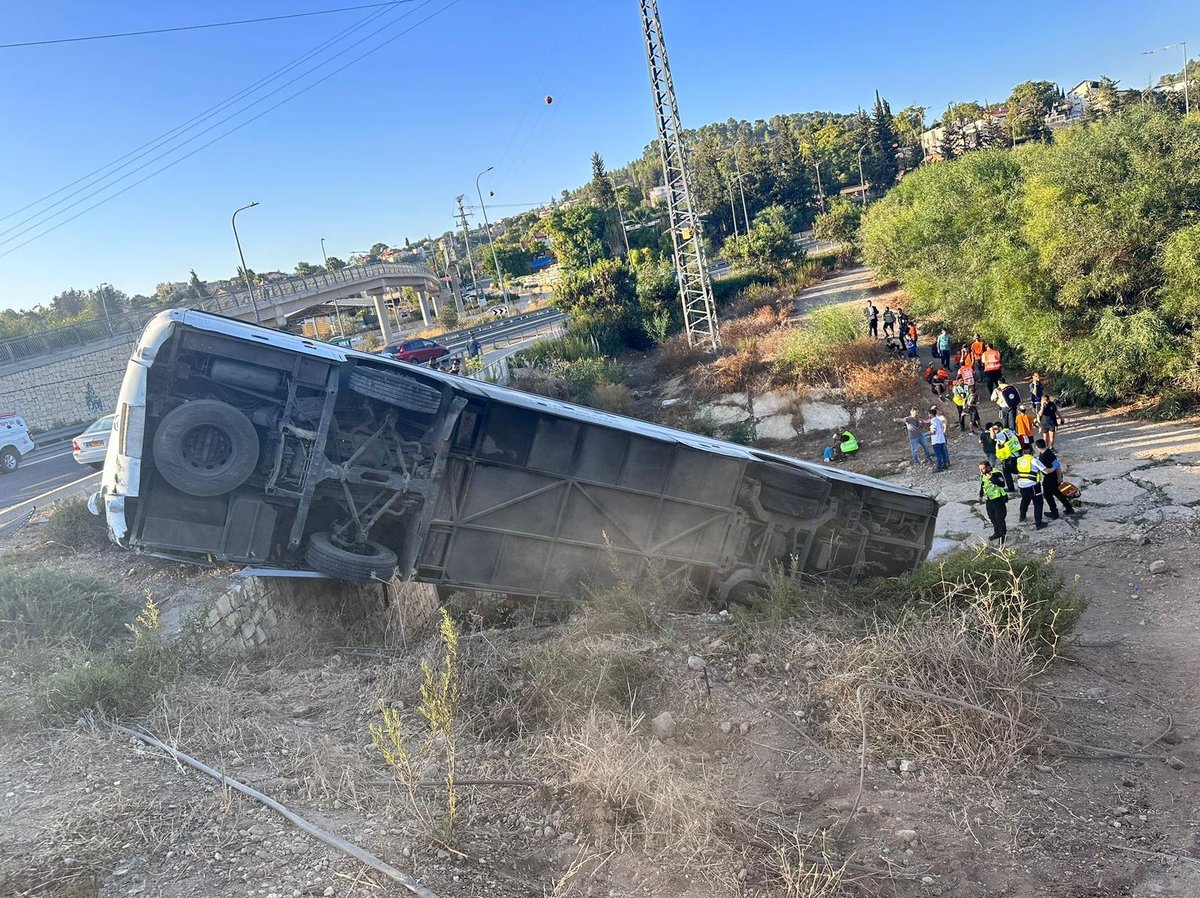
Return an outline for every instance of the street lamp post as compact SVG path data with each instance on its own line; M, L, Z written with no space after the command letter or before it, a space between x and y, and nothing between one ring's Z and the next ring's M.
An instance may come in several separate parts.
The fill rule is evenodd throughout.
M857 153L857 160L860 177L860 194L861 204L865 209L866 199L866 185L862 161L862 154L869 144L864 144L859 149Z
M825 196L821 182L819 160L814 159L819 199L822 213L826 212L825 201Z
M340 314L340 309L337 298L334 298L333 303L335 311L335 320L337 321L339 336L345 338L344 328ZM328 259L325 248L325 239L320 237L323 261L327 278L329 275Z
M234 211L231 220L231 224L240 258L243 277L252 305L254 312L256 323L261 325L261 319L258 304L253 290L236 226L236 217L238 213L260 204L256 201Z
M106 281L98 285L97 292L101 300L103 317L107 321L109 314L107 307L106 296L109 285Z
M1153 50L1143 51L1143 55L1152 55L1155 53L1169 50L1179 47L1182 49L1183 57L1183 68L1182 73L1184 89L1185 107L1185 115L1190 114L1190 101L1189 80L1187 68L1188 66L1188 57L1187 53L1186 42L1178 42L1159 48Z
M477 193L480 203L481 211L497 277L500 283L502 297L506 310L508 307L508 297L504 274L499 263L492 236L480 185L480 179L482 175L492 171L495 166L490 166L476 176Z

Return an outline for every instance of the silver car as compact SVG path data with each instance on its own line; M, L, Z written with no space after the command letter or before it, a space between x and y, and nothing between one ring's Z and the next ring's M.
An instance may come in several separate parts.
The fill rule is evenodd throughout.
M73 457L78 463L102 470L115 418L115 413L103 417L94 422L82 433L72 440Z

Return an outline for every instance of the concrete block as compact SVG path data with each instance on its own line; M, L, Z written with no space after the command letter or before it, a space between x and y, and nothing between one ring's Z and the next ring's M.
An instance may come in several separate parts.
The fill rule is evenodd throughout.
M757 438L767 440L788 440L797 437L799 433L793 422L792 414L777 414L762 419L757 425L755 430Z

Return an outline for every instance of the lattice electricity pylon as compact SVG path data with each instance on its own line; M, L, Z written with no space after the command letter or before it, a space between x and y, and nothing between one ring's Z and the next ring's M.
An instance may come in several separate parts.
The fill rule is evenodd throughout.
M715 350L721 343L704 251L700 219L694 210L689 183L686 146L656 0L639 0L667 195L670 226L687 338L690 345L708 344Z

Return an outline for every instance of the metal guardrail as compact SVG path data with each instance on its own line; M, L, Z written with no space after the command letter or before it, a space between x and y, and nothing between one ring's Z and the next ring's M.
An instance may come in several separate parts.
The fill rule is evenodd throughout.
M161 310L153 309L114 317L100 318L39 333L10 339L0 342L0 365L51 355L59 352L75 349L116 337L138 335L151 318Z
M499 336L507 333L524 331L537 324L560 320L566 317L560 310L549 307L509 317L500 318L495 321L471 327L445 333L433 339L452 350L464 348L472 335L482 344L492 342Z

